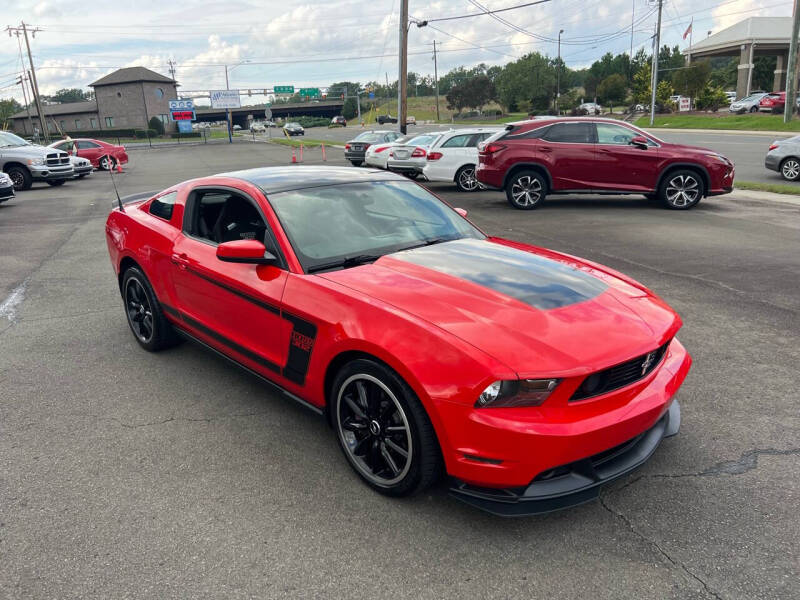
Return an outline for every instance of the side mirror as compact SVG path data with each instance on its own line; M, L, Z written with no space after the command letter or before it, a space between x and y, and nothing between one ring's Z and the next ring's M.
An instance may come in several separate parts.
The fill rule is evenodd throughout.
M219 244L216 251L216 255L218 259L225 262L255 264L273 264L277 261L277 257L273 254L267 251L265 246L262 242L255 240L233 240L235 241L226 242Z
M643 149L648 149L648 141L645 137L641 136L635 136L630 140L629 144Z
M467 210L466 210L462 208L454 208L455 211L461 216L465 218L466 218L468 213Z

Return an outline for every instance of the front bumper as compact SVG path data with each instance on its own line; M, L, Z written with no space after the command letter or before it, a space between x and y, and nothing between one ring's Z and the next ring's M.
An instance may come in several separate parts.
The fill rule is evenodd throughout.
M33 179L33 180L38 181L69 179L73 178L74 172L72 166L64 167L32 166L28 166Z
M11 199L15 197L15 194L13 184L6 186L0 186L0 202L6 201Z
M78 177L82 175L87 175L93 172L93 168L90 164L89 166L83 167L75 167L74 170L74 177Z
M634 470L646 462L659 446L662 439L677 434L680 427L680 407L678 401L673 401L668 410L650 429L630 440L599 454L558 467L548 472L548 477L538 477L527 487L512 489L497 489L476 487L456 480L450 489L450 493L460 500L475 507L500 516L523 516L543 513L570 507L590 501L598 497L601 486L621 477Z

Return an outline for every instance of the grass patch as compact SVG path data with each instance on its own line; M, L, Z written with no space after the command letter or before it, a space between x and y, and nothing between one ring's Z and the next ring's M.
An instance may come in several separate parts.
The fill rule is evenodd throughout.
M299 139L293 138L292 139L275 137L266 141L276 144L294 147L300 147L301 143L306 148L313 148L318 147L325 143L326 143L329 147L337 143L330 140L323 140L307 139L303 138Z
M742 181L736 181L734 185L735 189L746 190L761 191L798 196L800 196L800 185L767 183Z
M775 131L785 131L789 132L800 131L800 120L796 119L784 124L782 115L762 114L741 114L694 115L670 114L668 115L656 115L653 128L728 130ZM649 117L640 117L634 124L639 127L649 128Z

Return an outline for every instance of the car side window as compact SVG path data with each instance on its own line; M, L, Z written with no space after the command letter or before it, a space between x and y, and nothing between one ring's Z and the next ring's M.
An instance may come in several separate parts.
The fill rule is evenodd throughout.
M556 123L549 128L543 139L550 142L587 144L593 142L593 128L591 123Z
M628 145L633 138L637 135L634 131L621 126L607 123L596 123L597 143L607 145Z
M482 132L484 133L479 133L472 135L466 147L477 147L479 143L483 141L493 134L486 132Z
M252 239L264 242L269 248L274 245L266 243L266 225L259 211L250 199L229 190L199 190L191 195L189 213L184 225L184 230L192 236L216 244L237 240Z
M450 138L444 142L441 146L442 148L466 147L468 144L472 134L465 134L463 135L456 135Z
M517 130L513 130L507 133L502 139L512 140L525 139L539 139L543 137L548 131L550 127L541 127L529 131L520 133L516 133Z
M177 192L171 192L156 198L151 202L149 210L150 214L166 220L170 220L172 216L175 201L177 196Z
M80 142L76 142L78 149L90 149L97 148L100 146L97 144L92 142L84 141L78 141Z

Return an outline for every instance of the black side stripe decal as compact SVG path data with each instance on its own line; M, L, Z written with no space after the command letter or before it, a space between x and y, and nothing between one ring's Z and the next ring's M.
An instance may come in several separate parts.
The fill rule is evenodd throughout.
M233 294L238 296L266 310L275 314L280 314L280 308L248 294L208 276L196 270L189 267L187 270L196 276Z
M252 361L276 373L281 373L281 368L273 362L257 354L213 330L207 327L198 321L182 312L179 311L162 303L162 306L167 313L207 336L211 338Z
M282 371L284 377L298 384L303 384L308 369L317 331L316 325L301 318L283 311L281 317L293 323L293 328L290 338L287 362Z

